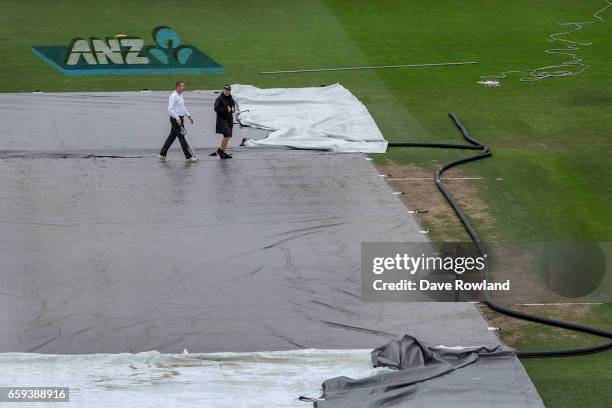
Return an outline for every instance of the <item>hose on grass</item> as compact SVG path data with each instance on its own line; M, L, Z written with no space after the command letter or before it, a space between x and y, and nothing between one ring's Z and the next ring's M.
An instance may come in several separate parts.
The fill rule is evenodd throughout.
M449 116L468 144L464 145L450 144L428 143L389 142L388 147L422 147L478 150L477 154L453 160L438 167L435 171L434 179L437 188L452 208L476 247L479 253L483 258L487 259L487 253L484 245L479 235L466 216L461 207L444 184L441 178L443 173L450 168L466 163L491 157L492 153L488 147L473 137L461 122L455 113L451 112ZM514 310L497 304L491 297L488 291L483 291L484 298L483 303L496 312L515 318L545 325L571 330L605 338L612 339L612 332L579 324L548 318ZM590 354L612 349L612 341L593 346L580 348L538 351L517 351L516 355L521 358L563 357ZM484 279L490 280L490 271L487 265L483 271Z
M574 27L570 30L551 34L548 39L548 43L560 42L564 44L566 48L550 48L544 51L548 54L564 56L566 60L559 64L537 68L518 70L512 70L504 71L496 75L484 75L480 78L485 81L494 81L498 82L507 78L508 74L522 74L521 82L532 82L550 78L555 78L575 76L580 74L591 67L586 62L577 56L582 47L591 46L593 42L587 42L567 39L563 37L582 31L587 26L604 22L603 14L612 7L612 1L606 0L606 4L603 8L596 10L592 15L594 19L584 22L572 22L556 23L560 26L567 27Z

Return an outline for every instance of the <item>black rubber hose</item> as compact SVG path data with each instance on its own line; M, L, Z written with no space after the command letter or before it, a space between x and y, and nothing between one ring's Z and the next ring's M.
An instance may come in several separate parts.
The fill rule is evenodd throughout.
M390 147L420 147L443 148L461 149L474 150L478 150L481 148L478 146L467 145L451 144L428 143L406 142L389 142L388 145Z
M436 169L434 178L436 186L452 208L477 248L481 256L487 257L486 250L477 232L467 218L462 209L442 181L441 176L447 170L452 167L493 156L488 147L473 137L463 125L455 113L450 112L449 115L464 138L471 145L464 145L429 143L389 143L389 147L402 147L406 146L413 147L452 148L479 150L478 154L454 160L444 164ZM490 297L489 292L484 290L484 303L493 310L499 313L516 318L537 323L584 333L606 338L612 339L612 332L600 329L559 320L546 318L510 309L495 303ZM612 349L612 342L608 342L590 347L543 351L517 351L517 356L523 358L559 357L590 354ZM484 269L484 278L489 279L489 268Z

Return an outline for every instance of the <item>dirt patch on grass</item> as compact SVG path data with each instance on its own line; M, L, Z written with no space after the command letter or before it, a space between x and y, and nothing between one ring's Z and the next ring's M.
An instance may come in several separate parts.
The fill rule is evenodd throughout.
M518 304L539 303L588 302L588 298L578 300L564 297L552 290L544 275L545 270L530 253L527 249L519 245L509 243L496 245L495 242L499 240L494 218L489 212L489 208L482 198L483 191L488 183L498 183L499 179L476 176L457 168L444 173L442 180L459 204L479 234L486 237L485 243L493 245L488 247L491 276L489 280L502 283L510 279L510 290L506 292L497 292L491 295L497 303L511 307ZM387 180L395 190L403 193L401 197L409 209L419 211L416 215L424 229L430 231L429 236L433 242L472 242L470 238L451 207L435 185L433 176L436 166L426 169L410 164L399 164L389 161L378 165L379 172L388 176Z
M404 165L389 161L377 165L379 172L386 175L388 181L395 191L403 192L402 198L408 209L419 211L416 215L424 229L429 230L432 241L447 242L471 242L470 238L450 206L435 185L433 176L436 167L424 168L411 164ZM550 292L524 262L509 262L518 259L512 253L502 259L508 259L507 264L497 264L493 276L494 281L511 280L511 292L494 295L495 301L508 307L537 315L569 321L579 321L592 312L592 306L575 304L547 306L521 306L522 303L552 303L573 301ZM478 177L456 168L444 173L443 181L479 233L485 230L488 242L494 242L499 238L495 233L495 219L490 215L488 205L482 200L482 193L487 183L498 182L499 180ZM501 328L500 334L509 345L519 343L528 336L541 338L545 340L579 338L581 334L561 329L541 330L532 323L501 315L482 305L481 310L490 325Z
M545 326L503 315L496 312L483 305L481 311L491 326L501 328L500 334L506 343L512 346L525 339L528 332L528 328L538 327L544 329ZM594 305L563 304L563 305L524 306L518 305L511 306L515 310L539 316L567 321L579 322L593 313ZM560 339L572 339L577 340L585 335L567 330L555 328L549 330L543 330L537 333L529 332L530 337L536 337L540 340L550 340L552 345Z
M433 176L436 166L427 169L411 164L404 165L389 161L377 165L379 172L387 175L387 179L395 191L401 191L403 201L409 209L419 211L416 215L424 229L429 230L432 241L447 242L469 242L470 238L450 206L436 187ZM573 300L560 297L546 289L538 279L522 262L510 262L516 258L511 252L507 257L499 256L508 260L507 265L503 263L495 264L493 280L498 281L511 280L511 292L495 294L495 301L508 307L542 316L551 317L568 321L577 321L591 313L591 305L529 306L521 306L520 303L544 303L569 302ZM482 178L454 168L444 174L443 181L479 232L486 228L488 241L495 241L495 220L489 213L487 204L480 198L487 183L499 181L494 179ZM510 345L521 340L532 323L502 315L484 306L480 308L491 326L502 328L501 335ZM561 336L568 338L581 335L565 330L553 330L551 336Z
M421 168L411 164L407 165L399 164L390 161L377 165L380 172L388 176L388 181L395 190L403 193L402 198L409 209L419 211L417 216L424 228L430 231L430 238L435 241L448 241L468 242L470 239L464 228L457 218L454 212L436 187L433 177L435 168L427 169ZM480 197L480 191L486 180L476 176L466 174L460 170L454 169L444 173L443 181L455 198L459 202L467 216L482 227L492 232L494 221L488 212L488 206Z

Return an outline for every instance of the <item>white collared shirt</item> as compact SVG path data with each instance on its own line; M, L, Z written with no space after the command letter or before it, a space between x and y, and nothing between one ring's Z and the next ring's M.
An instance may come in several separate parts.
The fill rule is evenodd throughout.
M182 93L180 94L175 91L169 96L168 109L168 114L178 120L179 120L179 116L190 116L190 115L185 106L183 97Z

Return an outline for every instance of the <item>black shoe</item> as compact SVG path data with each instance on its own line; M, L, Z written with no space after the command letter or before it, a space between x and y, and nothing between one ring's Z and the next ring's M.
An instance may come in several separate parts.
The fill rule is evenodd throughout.
M219 148L216 152L220 159L231 159L232 157L232 156L226 153L222 150Z

